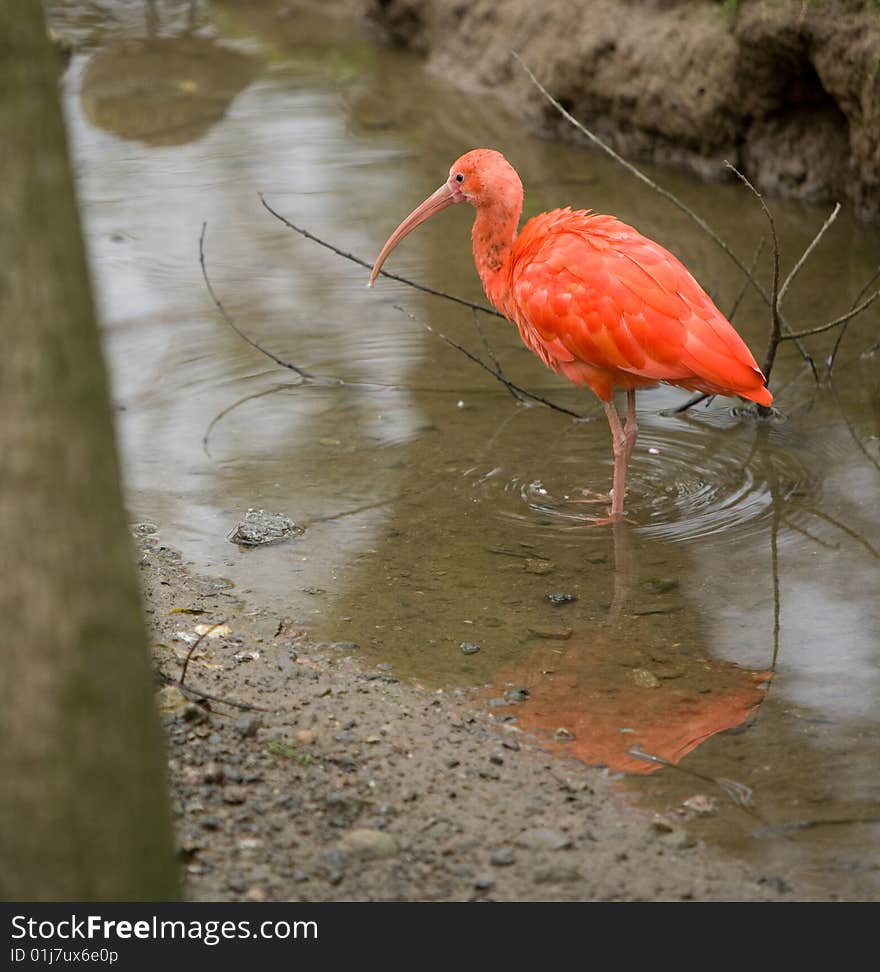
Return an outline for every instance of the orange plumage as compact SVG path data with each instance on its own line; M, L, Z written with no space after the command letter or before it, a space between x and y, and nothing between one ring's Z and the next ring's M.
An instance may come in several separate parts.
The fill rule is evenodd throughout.
M662 382L712 394L737 395L767 406L774 400L748 347L682 263L667 250L614 217L562 208L531 218L517 234L523 199L522 185L514 169L499 152L479 148L463 155L451 167L448 180L400 224L382 249L371 274L372 284L389 252L416 226L445 207L466 200L477 209L472 232L474 259L487 296L517 326L523 341L544 363L574 383L588 385L603 403L611 429L615 463L611 519L622 518L627 463L637 436L635 389ZM613 403L614 389L627 390L629 412L623 425Z
M528 220L515 241L508 270L510 299L503 309L517 324L524 342L550 366L576 384L587 384L602 400L611 400L615 388L629 389L663 382L714 394L737 394L768 406L773 401L756 362L741 338L681 262L665 249L614 217L561 208Z

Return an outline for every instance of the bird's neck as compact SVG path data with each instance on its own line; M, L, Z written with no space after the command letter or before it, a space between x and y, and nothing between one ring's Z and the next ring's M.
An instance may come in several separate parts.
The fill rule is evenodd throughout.
M509 293L509 268L522 207L522 203L499 201L478 208L472 230L473 249L476 266L486 294L492 304L508 317L506 306Z

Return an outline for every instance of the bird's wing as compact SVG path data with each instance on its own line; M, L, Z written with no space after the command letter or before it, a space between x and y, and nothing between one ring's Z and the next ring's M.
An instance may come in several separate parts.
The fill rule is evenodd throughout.
M528 328L552 357L554 353L604 371L681 384L717 392L769 398L760 370L745 343L680 261L662 247L615 218L580 211L556 210L528 221L516 241L510 274L510 293L519 324Z

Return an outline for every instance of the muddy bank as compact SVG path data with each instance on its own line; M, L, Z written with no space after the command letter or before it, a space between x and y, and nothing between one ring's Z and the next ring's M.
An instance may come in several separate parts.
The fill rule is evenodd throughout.
M290 620L245 603L221 581L197 577L148 525L135 533L159 680L176 679L199 625L225 624L196 646L185 682L208 694L257 707L252 709L184 698L174 686L159 687L157 696L166 730L180 858L188 897L199 900L547 900L724 899L769 900L822 897L821 889L794 885L777 873L756 871L704 846L699 837L699 814L675 807L661 817L625 805L605 772L549 756L516 726L516 704L491 707L472 694L435 692L396 678L388 664L368 665L351 643L316 644Z
M880 8L867 0L808 3L803 0L743 0L739 3L717 3L706 0L656 0L652 3L600 0L590 2L509 0L463 4L455 0L365 0L368 15L390 41L424 54L430 69L467 88L491 89L520 106L538 132L569 139L578 135L529 83L510 55L515 48L545 85L572 113L628 157L686 166L708 178L725 178L724 159L734 162L762 191L816 203L848 200L863 220L880 217Z

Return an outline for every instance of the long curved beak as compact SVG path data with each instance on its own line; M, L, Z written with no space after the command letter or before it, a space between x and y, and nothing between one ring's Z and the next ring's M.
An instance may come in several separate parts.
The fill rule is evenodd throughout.
M386 259L399 242L419 225L435 214L465 198L459 193L457 193L445 182L404 219L391 235L383 247L372 269L368 286L372 286Z

